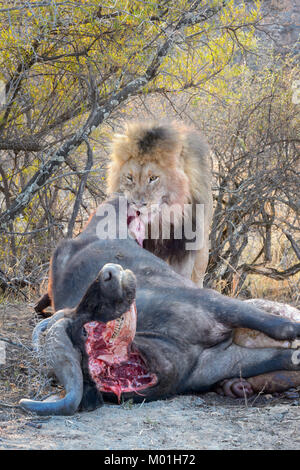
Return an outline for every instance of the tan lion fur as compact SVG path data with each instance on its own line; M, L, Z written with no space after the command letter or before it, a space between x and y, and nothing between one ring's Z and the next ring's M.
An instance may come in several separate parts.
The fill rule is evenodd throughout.
M151 205L159 203L162 222L164 222L164 206L176 204L181 208L186 204L204 204L204 246L200 251L194 251L176 252L174 239L173 247L164 240L155 241L151 246L146 244L146 248L167 261L178 272L187 277L191 277L201 287L208 261L209 243L209 232L212 214L211 176L209 160L209 147L203 138L197 131L182 124L176 123L134 122L128 124L124 134L117 134L113 139L112 144L111 161L108 169L107 180L107 186L109 194L116 193L124 194L132 206L141 212L145 219ZM159 178L150 184L149 180L150 176ZM128 180L128 174L132 178L132 182ZM173 222L176 226L176 215ZM179 223L183 224L181 216Z

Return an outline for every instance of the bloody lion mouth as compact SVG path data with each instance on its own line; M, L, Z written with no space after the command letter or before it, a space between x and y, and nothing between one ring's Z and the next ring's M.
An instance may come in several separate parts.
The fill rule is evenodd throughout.
M143 246L143 242L145 238L145 224L141 217L141 215L140 211L136 210L129 206L128 208L127 217L127 224L129 232L129 233L137 242L140 246Z
M137 315L135 302L133 302L129 310L120 317L107 323L97 322L96 321L87 323L84 327L87 334L87 338L85 344L86 352L88 356L88 366L90 375L96 386L102 392L108 392L116 394L120 403L121 394L125 392L137 392L153 385L157 382L156 376L150 373L145 362L139 352L133 348L132 343L136 330Z

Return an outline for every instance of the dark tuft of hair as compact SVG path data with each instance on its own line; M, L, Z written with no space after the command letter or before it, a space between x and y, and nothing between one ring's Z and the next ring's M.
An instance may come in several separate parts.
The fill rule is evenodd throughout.
M148 151L156 145L158 141L166 139L168 135L167 129L166 129L162 127L155 127L145 132L143 137L138 143L139 147L142 152L144 152Z

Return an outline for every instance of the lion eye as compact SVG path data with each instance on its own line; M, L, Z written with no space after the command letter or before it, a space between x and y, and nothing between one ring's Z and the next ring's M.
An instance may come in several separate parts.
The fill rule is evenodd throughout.
M127 180L131 182L133 181L133 179L132 175L128 174L127 176Z
M149 177L149 183L153 182L157 180L158 180L158 178L160 177L156 176L153 175Z

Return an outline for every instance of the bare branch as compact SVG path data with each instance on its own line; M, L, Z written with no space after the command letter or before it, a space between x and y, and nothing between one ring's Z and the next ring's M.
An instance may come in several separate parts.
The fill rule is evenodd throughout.
M284 233L290 242L295 253L298 259L300 260L300 249L298 245L294 239L293 238L290 232L286 231L284 231Z
M93 165L93 155L92 150L88 141L89 140L86 140L87 150L87 154L88 156L85 168L86 173L84 173L82 177L80 182L78 191L76 196L72 214L70 221L68 225L67 237L71 238L73 234L73 231L76 219L78 213L82 198L84 189L86 185L88 174Z
M34 137L31 138L30 136L26 136L21 139L13 139L15 140L7 139L0 139L0 150L12 150L16 152L22 151L33 152L38 152L42 150L43 150L44 146L39 143L41 142L36 141Z
M271 278L275 280L284 280L291 276L292 276L300 272L300 262L284 271L279 271L273 268L259 266L251 265L244 264L237 269L244 271L245 272L246 272L254 274L258 274Z

